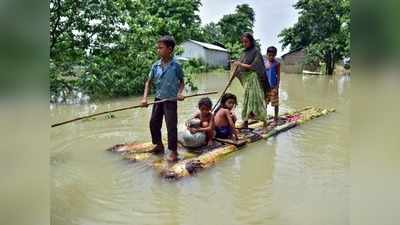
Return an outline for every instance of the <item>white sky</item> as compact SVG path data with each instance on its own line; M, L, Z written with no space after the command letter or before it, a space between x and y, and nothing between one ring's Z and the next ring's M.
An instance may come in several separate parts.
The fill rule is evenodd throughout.
M217 22L221 19L223 15L233 13L237 5L247 3L254 9L256 16L254 31L255 38L260 40L262 53L265 54L267 47L272 45L278 48L278 55L282 55L289 50L282 51L281 46L279 42L278 35L283 29L289 27L297 22L298 14L292 6L298 1L296 0L201 0L202 4L199 15L200 15L203 25L212 22Z

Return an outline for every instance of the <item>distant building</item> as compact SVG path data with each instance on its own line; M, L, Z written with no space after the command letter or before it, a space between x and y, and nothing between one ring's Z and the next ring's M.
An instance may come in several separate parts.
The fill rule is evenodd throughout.
M281 71L287 73L297 73L301 74L304 70L309 71L316 71L320 69L318 66L304 64L305 58L305 49L303 48L299 48L301 49L296 49L285 54L281 56L282 61L281 64Z
M179 57L190 59L195 58L201 59L204 63L211 67L215 67L222 66L227 69L229 61L229 51L223 47L208 43L201 42L193 40L189 40L184 42L180 45L184 51Z
M287 73L302 73L303 68L303 64L305 57L305 53L304 49L297 49L293 51L291 51L281 56L282 60L282 62L281 71Z

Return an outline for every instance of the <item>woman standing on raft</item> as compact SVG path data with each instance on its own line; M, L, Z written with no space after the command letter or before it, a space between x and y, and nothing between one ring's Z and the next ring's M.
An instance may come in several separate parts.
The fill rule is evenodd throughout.
M245 90L243 103L242 108L242 119L244 122L243 126L245 129L248 125L248 119L254 119L264 121L266 127L267 116L267 112L264 103L265 93L269 90L269 86L264 75L265 71L265 67L264 62L262 56L260 52L257 48L254 38L251 33L245 32L241 37L241 41L244 48L245 48L241 56L240 60L235 62L234 65L238 67L235 72L235 75L240 81Z

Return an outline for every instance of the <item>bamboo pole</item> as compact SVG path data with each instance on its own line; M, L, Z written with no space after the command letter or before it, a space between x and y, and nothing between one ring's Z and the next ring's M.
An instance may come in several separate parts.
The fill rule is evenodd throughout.
M219 98L213 107L212 112L214 112L217 107L217 106L221 100L223 96L226 92L227 90L230 86L233 81L233 80L235 77L235 73L239 66L235 64L233 65L235 66L231 69L230 73L230 77L227 84L226 85L224 89Z
M137 105L121 108L108 111L101 112L86 116L79 117L69 120L57 123L51 125L51 127L55 127L84 119L85 119L101 115L110 113L122 111L130 109L140 108L144 106L140 105ZM185 96L184 98L188 98L200 96L216 94L219 93L216 91L211 91L213 92L209 92L194 94ZM178 99L176 98L168 98L166 99L165 99L148 103L148 105L151 105L168 101L173 101Z

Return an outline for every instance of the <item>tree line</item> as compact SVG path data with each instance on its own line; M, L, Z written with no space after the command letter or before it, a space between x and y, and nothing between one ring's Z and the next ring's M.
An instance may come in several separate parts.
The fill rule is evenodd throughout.
M62 92L67 94L74 90L79 90L93 97L104 97L127 96L141 93L151 65L157 58L155 48L155 43L160 36L169 34L174 36L178 44L188 39L192 39L214 43L219 42L223 44L238 43L240 32L253 30L254 12L248 5L238 6L235 14L227 15L217 24L221 27L216 37L211 29L216 24L209 24L202 26L198 14L201 4L200 0L117 0L113 1L97 0L50 0L50 95L57 95ZM199 70L192 67L196 66L202 68L197 61L190 61L186 67L189 72ZM238 21L242 21L238 28L234 26ZM252 17L247 17L242 13L246 13ZM240 17L235 16L240 13Z
M49 64L50 78L50 95L57 95L62 92L67 94L74 90L79 90L93 97L107 97L135 95L141 93L151 65L157 58L155 48L155 43L160 36L169 34L174 36L178 44L189 39L224 45L229 51L232 59L238 59L241 51L240 35L245 32L253 32L255 20L255 11L247 4L237 5L234 12L223 16L218 22L213 22L202 26L198 13L201 5L201 0L117 0L113 1L99 0L50 0L50 60ZM297 23L292 27L283 30L279 35L284 48L296 49L305 47L307 58L305 63L313 63L326 62L327 73L332 73L334 64L344 56L349 56L350 46L350 0L300 0L293 6L298 10L300 15ZM203 71L201 65L198 61L192 61L183 66L188 73ZM189 86L195 88L191 80L191 76L187 76Z
M296 50L304 48L306 55L305 64L313 64L317 65L321 62L325 62L325 72L330 75L333 74L335 64L344 57L350 57L350 0L299 0L293 7L299 11L299 15L298 22L291 27L284 29L279 35L283 48L289 47L290 50Z

